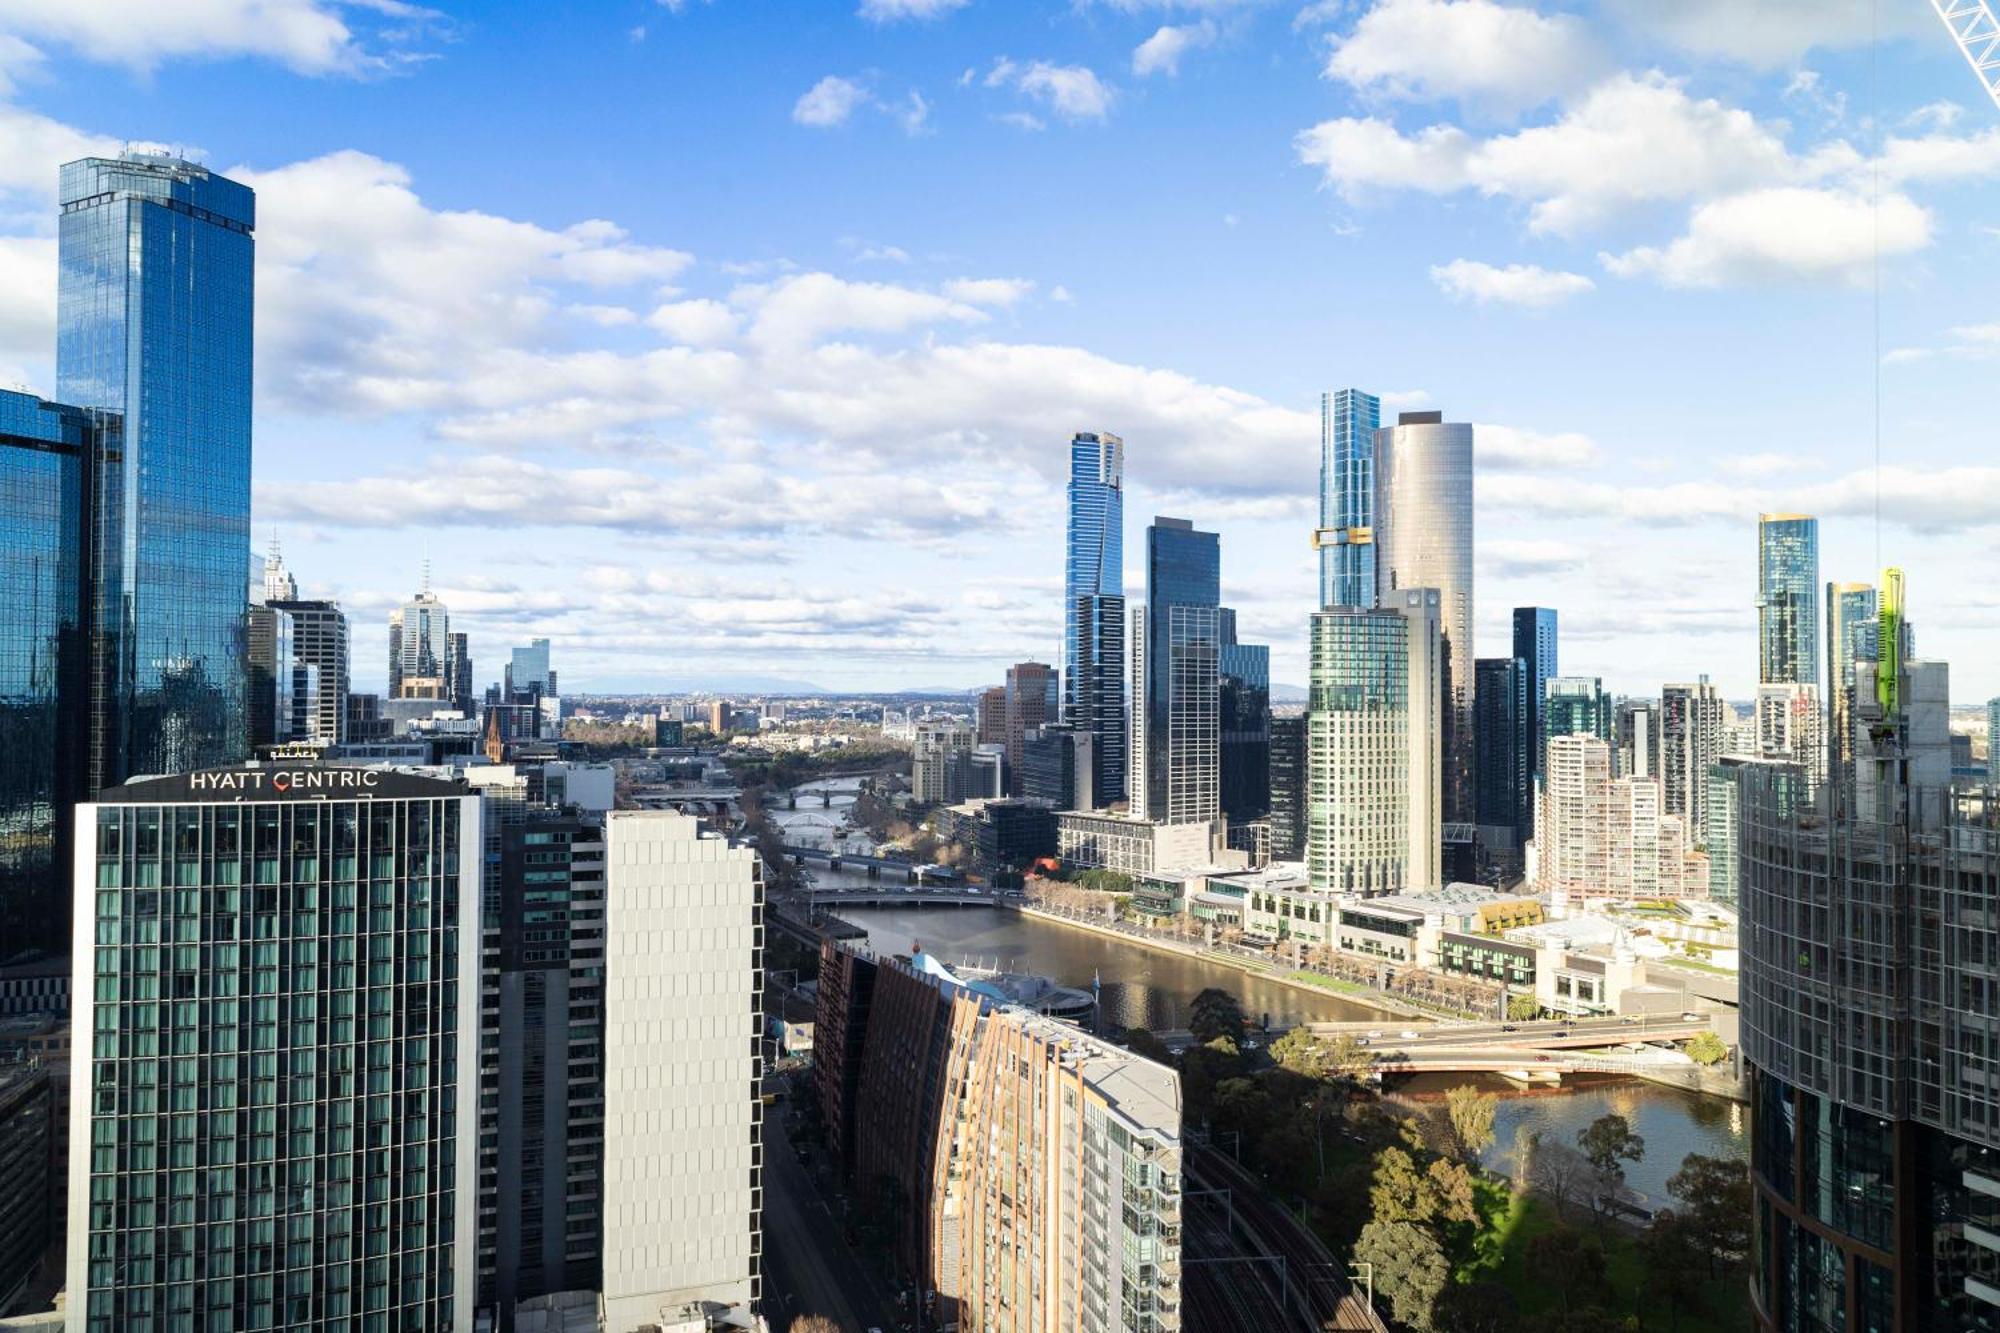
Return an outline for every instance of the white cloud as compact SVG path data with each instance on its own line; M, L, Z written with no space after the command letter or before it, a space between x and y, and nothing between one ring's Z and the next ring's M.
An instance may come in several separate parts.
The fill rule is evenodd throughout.
M1024 112L1010 112L1001 114L997 119L1002 123L1030 132L1038 132L1046 129L1046 122L1032 113Z
M1749 191L1698 205L1685 234L1664 247L1641 247L1602 259L1608 269L1621 277L1650 276L1672 287L1706 287L1787 279L1864 280L1877 254L1891 258L1926 247L1931 240L1932 222L1928 211L1902 194L1886 195L1875 209L1865 195L1844 190L1788 187Z
M1345 38L1336 39L1324 73L1367 94L1406 100L1454 99L1472 106L1507 112L1524 110L1582 86L1604 68L1604 58L1582 21L1570 15L1550 15L1489 0L1380 0Z
M637 323L639 319L638 313L628 307L591 303L573 303L567 307L569 313L599 326L608 328L629 326Z
M930 132L928 120L931 106L918 90L913 89L908 92L904 101L889 109L908 136L916 137Z
M1479 543L1477 554L1482 573L1491 573L1504 578L1524 578L1562 573L1582 568L1588 559L1587 552L1574 544L1557 540L1488 538Z
M1979 134L1963 137L1937 133L1914 138L1891 137L1884 144L1879 163L1882 178L1893 183L1939 182L2000 176L2000 129L1991 129Z
M965 6L969 0L862 0L857 12L861 18L874 22L884 23L907 19L927 20L938 18Z
M257 57L275 60L300 73L357 75L384 72L418 57L405 45L442 19L438 12L396 0L370 0L364 4L343 4L325 0L109 0L0 0L0 34L58 43L91 60L149 70L167 59ZM357 10L376 19L379 32L359 34L349 22Z
M947 281L940 286L943 294L952 299L977 305L1010 307L1031 293L1037 285L1030 279L986 278L982 279L958 279Z
M678 342L698 346L707 346L727 341L735 334L738 324L737 314L727 304L711 299L692 299L662 304L647 317L646 324Z
M1769 451L1723 458L1718 465L1722 471L1732 476L1759 479L1801 470L1810 464L1808 459L1796 454Z
M905 264L911 262L911 255L906 249L893 245L879 245L856 241L854 242L842 242L852 250L852 256L855 262L887 262Z
M1072 121L1101 120L1107 117L1116 92L1087 67L1076 65L1060 65L1040 60L1022 64L1001 56L983 79L986 87L1010 86L1045 105L1064 119Z
M1609 0L1608 10L1638 32L1698 57L1731 59L1770 69L1794 63L1811 50L1864 47L1876 37L1930 36L1936 21L1918 5L1883 4L1875 0L1696 0Z
M827 75L796 100L791 117L796 123L813 128L831 128L845 124L856 110L866 105L872 99L867 90L857 82L837 75Z
M13 193L39 206L53 203L57 189L59 164L87 156L98 155L116 156L124 145L119 139L89 133L12 105L0 103L0 200Z
M1216 39L1217 29L1213 21L1204 19L1200 23L1180 25L1162 25L1133 51L1132 70L1136 76L1144 77L1159 73L1178 76L1181 58L1189 51L1211 45Z
M26 388L48 394L54 388L47 378L54 345L57 265L56 242L51 238L25 237L0 237L0 385Z
M826 273L808 273L767 285L739 287L731 296L732 303L755 313L751 336L762 343L792 346L810 343L831 334L854 332L891 333L943 322L972 323L987 318L977 307L950 297L893 284L847 281Z
M1476 261L1460 259L1430 269L1431 280L1443 291L1457 299L1472 300L1480 304L1497 303L1544 309L1593 289L1595 285L1588 276L1518 263L1501 268Z
M1562 470L1591 466L1599 462L1600 452L1596 443L1587 436L1574 432L1542 432L1488 423L1478 423L1474 431L1475 461L1481 473Z

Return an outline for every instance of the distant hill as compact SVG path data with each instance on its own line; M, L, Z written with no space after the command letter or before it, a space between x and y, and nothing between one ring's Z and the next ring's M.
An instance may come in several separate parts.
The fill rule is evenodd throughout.
M1271 685L1270 696L1272 703L1306 703L1310 697L1307 687L1280 683Z

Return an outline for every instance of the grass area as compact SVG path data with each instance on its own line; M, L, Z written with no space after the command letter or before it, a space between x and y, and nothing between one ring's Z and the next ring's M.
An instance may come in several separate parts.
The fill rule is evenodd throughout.
M1342 994L1368 996L1379 996L1380 992L1364 984L1306 971L1294 971L1289 974L1289 980Z
M1554 1206L1538 1196L1512 1193L1492 1180L1481 1185L1480 1205L1491 1221L1478 1242L1478 1255L1467 1277L1497 1281L1513 1294L1523 1316L1554 1312L1561 1308L1561 1294L1529 1272L1526 1256L1530 1240L1560 1225ZM1637 1316L1639 1329L1661 1333L1741 1333L1751 1327L1741 1275L1727 1275L1710 1282L1705 1293L1705 1313L1684 1312L1674 1321L1660 1302L1646 1293L1646 1264L1637 1234L1614 1227L1604 1237L1609 1295L1601 1301L1611 1311ZM1588 1219L1578 1218L1576 1224L1588 1232Z
M1683 956L1675 955L1658 960L1663 966L1677 967L1709 974L1734 978L1738 976L1737 971Z

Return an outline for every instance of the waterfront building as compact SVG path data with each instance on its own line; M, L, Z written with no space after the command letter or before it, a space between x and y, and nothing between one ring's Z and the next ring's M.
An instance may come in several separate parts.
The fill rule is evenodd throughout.
M1237 640L1235 611L1224 607L1220 614L1219 701L1219 805L1231 829L1263 819L1270 811L1270 754L1271 732L1269 646L1242 643Z
M1434 590L1405 588L1386 594L1378 609L1330 607L1312 616L1307 721L1306 860L1314 889L1330 893L1382 893L1440 885L1441 679L1444 670L1440 596Z
M1759 1329L1963 1330L1992 1326L2000 1301L2000 1098L1989 1075L1995 1007L1993 962L2000 940L1991 905L2000 897L2000 835L1995 832L1996 788L1950 791L1947 667L1890 653L1853 663L1854 757L1811 800L1797 803L1773 770L1745 770L1739 824L1743 926L1742 1037L1753 1102L1752 1177L1755 1199L1751 1313ZM1881 598L1883 644L1900 642L1898 580L1892 578Z
M1123 577L1122 439L1109 433L1080 432L1071 439L1067 507L1065 583L1065 652L1061 682L1063 720L1093 733L1094 791L1098 801L1108 804L1125 799L1128 774L1126 675L1126 613Z
M1330 945L1342 894L1314 886L1306 864L1281 862L1265 866L1259 874L1241 879L1243 890L1241 906L1241 926L1246 937L1260 942L1277 943L1296 939L1308 948Z
M463 784L379 769L269 766L203 770L112 787L77 809L73 1026L93 1043L71 1103L68 1226L68 1327L75 1333L220 1327L325 1330L361 1327L374 1315L384 1327L466 1330L474 1328L479 940L476 919L482 836L480 802Z
M1029 736L1045 725L1058 723L1060 716L1059 674L1049 665L1033 661L1014 664L1008 670L1003 700L1002 741L1005 745L1011 795L1024 795L1026 752Z
M106 449L91 474L90 583L94 656L86 796L135 774L168 774L241 761L249 755L244 626L248 596L255 207L252 190L203 167L169 156L129 152L117 158L86 158L61 167L59 192L56 378L58 398L124 423L116 452Z
M1442 822L1470 826L1475 820L1473 775L1476 767L1474 728L1473 429L1469 424L1444 422L1439 412L1404 412L1395 426L1377 431L1375 529L1379 605L1389 605L1392 591L1432 589L1439 600L1444 669L1436 680L1442 696Z
M757 853L703 833L697 819L667 811L614 811L605 818L603 1117L603 1309L605 1333L626 1333L707 1318L712 1325L754 1327L759 1292L761 1105L759 1046L763 889Z
M1018 883L1020 874L1040 859L1057 855L1056 814L1049 806L1019 798L982 797L948 807L939 814L938 829L945 841L971 849L975 869L991 879Z
M1098 1041L1076 1026L1011 1003L984 985L967 984L927 955L887 958L829 940L822 945L822 984L814 1020L823 1120L852 1142L853 1177L893 1196L894 1251L919 1290L936 1292L938 1326L1003 1333L1176 1333L1180 1320L1180 1090L1174 1070ZM824 1048L817 1033L841 1033L840 1046Z
M1826 649L1827 671L1825 685L1828 708L1827 736L1829 772L1838 772L1853 760L1850 706L1853 665L1867 633L1868 657L1874 659L1872 634L1878 618L1878 598L1873 584L1829 582L1826 586Z
M1196 530L1189 520L1157 517L1147 530L1147 603L1132 613L1133 697L1131 808L1135 815L1171 823L1213 823L1220 814L1220 665L1219 540L1216 534Z
M1130 875L1144 874L1158 867L1208 864L1214 857L1212 830L1205 824L1169 824L1136 818L1122 811L1079 811L1059 812L1056 819L1057 855L1065 866L1081 870L1104 869Z
M1095 772L1093 753L1094 735L1090 730L1066 723L1048 723L1031 731L1023 742L1023 760L1018 784L1024 798L1048 805L1057 811L1090 810L1095 806L1093 783Z
M1663 779L1661 741L1661 710L1657 699L1628 699L1617 701L1614 719L1614 773L1620 777L1648 777Z
M1559 619L1556 609L1539 607L1516 607L1512 616L1512 654L1526 665L1530 706L1529 733L1533 750L1529 763L1530 786L1544 774L1544 739L1546 734L1542 712L1548 692L1548 682L1559 674Z
M965 798L970 753L976 741L976 733L961 722L944 720L919 723L917 727L912 759L912 799L921 804L949 804Z
M975 702L975 720L974 727L976 743L1006 745L1007 737L1007 688L1003 686L991 686L980 692Z
M117 448L118 419L0 389L0 942L0 963L29 950L62 955L68 948L70 810L88 791L93 713L90 697L93 664L101 657L89 606L91 490L104 451Z
M1374 536L1375 479L1374 472L1375 438L1380 426L1380 403L1378 397L1350 388L1321 395L1322 445L1320 472L1319 522L1313 538L1319 561L1319 606L1376 606L1377 582Z
M1515 863L1525 842L1532 836L1533 780L1531 771L1539 747L1530 732L1533 710L1528 694L1531 678L1525 661L1518 657L1476 659L1475 664L1475 728L1478 761L1474 811L1485 844L1498 860Z
M1304 713L1272 718L1271 726L1270 767L1270 859L1274 861L1298 861L1304 859L1307 834L1308 789L1308 723Z
M1728 752L1724 736L1725 722L1731 715L1715 687L1704 676L1696 683L1667 684L1663 690L1661 708L1661 742L1664 812L1684 818L1692 829L1706 829L1707 773L1715 761Z
M1598 677L1559 677L1551 677L1547 682L1542 706L1543 744L1558 735L1589 734L1610 742L1614 737L1613 702Z
M1808 515L1786 513L1760 514L1758 529L1758 576L1759 684L1817 685L1820 679L1818 606L1820 593L1817 519Z

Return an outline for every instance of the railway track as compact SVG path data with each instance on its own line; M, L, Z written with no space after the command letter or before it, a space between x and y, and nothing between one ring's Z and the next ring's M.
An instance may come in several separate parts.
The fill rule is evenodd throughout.
M1264 1333L1296 1327L1281 1305L1277 1278L1270 1265L1250 1258L1226 1226L1222 1207L1212 1199L1204 1199L1184 1217L1183 1282L1184 1313L1183 1333Z

